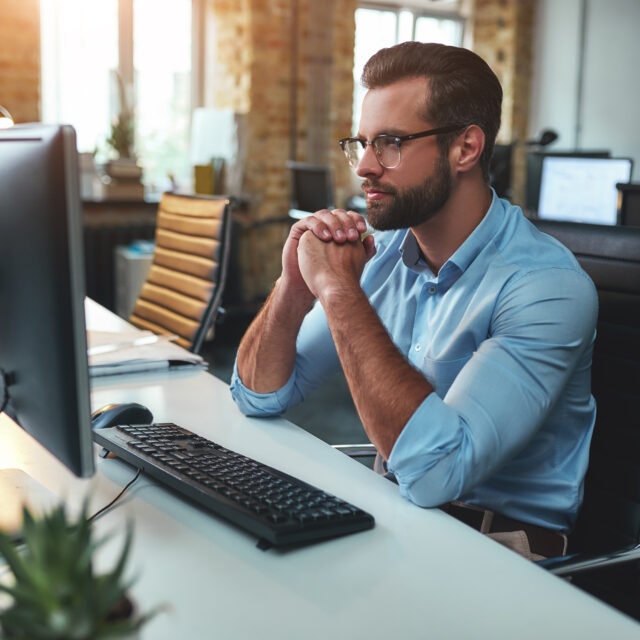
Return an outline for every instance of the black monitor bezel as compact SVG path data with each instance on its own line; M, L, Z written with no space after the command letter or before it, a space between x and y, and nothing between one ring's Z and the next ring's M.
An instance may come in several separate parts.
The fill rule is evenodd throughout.
M81 207L75 130L69 125L45 125L37 123L15 126L0 133L0 264L5 275L0 280L0 337L0 362L7 382L8 401L4 412L78 476L87 477L95 472L90 416L90 397L84 305L85 291Z

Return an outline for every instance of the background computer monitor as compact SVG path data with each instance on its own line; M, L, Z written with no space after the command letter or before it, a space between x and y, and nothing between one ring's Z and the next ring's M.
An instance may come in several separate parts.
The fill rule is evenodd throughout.
M334 207L334 196L331 172L328 166L311 164L299 162L288 162L287 165L291 173L291 198L290 207L293 212L298 211L302 213L312 213L321 209Z
M572 157L605 158L610 157L611 153L607 150L580 150L554 151L553 152L537 150L528 151L526 157L526 178L525 209L529 215L535 216L538 208L542 173L542 165L546 157Z
M84 275L76 139L73 127L34 124L16 126L0 132L0 370L0 405L8 415L78 476L90 476L94 471L93 448L91 436L89 384L84 309ZM4 446L0 431L0 448Z
M598 224L616 225L618 221L618 192L616 184L620 182L628 182L631 176L632 160L628 158L547 157L543 161L538 214L539 218Z
M503 198L510 199L512 195L511 174L511 168L513 153L513 144L495 144L493 154L491 158L489 170L490 176L490 182L499 197Z
M620 219L619 223L622 225L635 226L640 226L640 183L618 183L616 186L621 196L620 209Z

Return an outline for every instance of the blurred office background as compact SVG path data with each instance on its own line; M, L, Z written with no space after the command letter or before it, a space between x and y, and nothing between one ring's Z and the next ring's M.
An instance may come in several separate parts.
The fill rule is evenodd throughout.
M357 82L364 62L378 48L411 39L466 46L483 56L498 75L504 87L503 118L493 170L495 189L536 216L544 155L626 158L635 161L632 174L619 181L640 180L640 131L635 116L640 95L634 67L640 55L640 2L633 0L371 0L89 0L0 0L0 104L16 122L68 122L76 127L81 158L88 293L104 305L125 314L149 255L139 246L122 259L127 265L117 281L117 252L135 240L152 240L158 196L165 190L221 192L238 199L234 214L233 251L223 304L228 314L205 351L215 373L228 380L236 343L280 272L280 252L292 221L288 212L297 201L290 162L306 163L326 170L325 188L332 204L343 206L359 192L359 184L347 166L335 141L356 131L363 91ZM333 442L359 438L360 427L342 379L338 376L307 405L288 416ZM327 417L326 406L336 407L336 417Z

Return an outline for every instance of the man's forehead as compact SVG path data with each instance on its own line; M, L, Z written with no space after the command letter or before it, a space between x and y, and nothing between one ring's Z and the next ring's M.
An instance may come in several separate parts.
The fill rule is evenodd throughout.
M412 129L416 126L425 124L424 116L428 91L428 80L424 77L413 77L400 80L390 84L369 89L364 97L360 124L360 131L375 135L382 132L393 134L400 134Z

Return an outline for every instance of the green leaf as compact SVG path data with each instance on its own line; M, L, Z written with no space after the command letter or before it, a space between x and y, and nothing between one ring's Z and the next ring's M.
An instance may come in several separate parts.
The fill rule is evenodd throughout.
M94 551L113 536L107 535L96 541L92 535L92 524L87 519L87 502L85 501L81 514L74 522L69 522L64 505L59 506L37 519L26 510L24 514L22 534L24 545L18 550L6 535L0 533L0 551L5 557L14 578L13 584L0 585L0 591L8 594L13 603L0 612L0 624L6 633L17 639L42 640L91 640L125 634L138 629L159 611L143 615L135 615L124 621L107 620L108 615L117 603L124 598L133 581L123 579L133 540L133 525L128 523L123 547L111 571L95 575L92 562Z
M16 579L17 580L28 582L30 581L30 577L23 560L16 551L10 538L0 531L0 550Z

